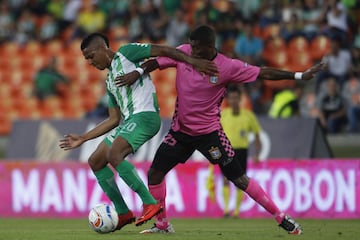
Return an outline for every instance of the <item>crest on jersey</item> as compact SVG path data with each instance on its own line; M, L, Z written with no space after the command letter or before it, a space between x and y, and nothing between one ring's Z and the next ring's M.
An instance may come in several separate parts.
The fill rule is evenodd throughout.
M209 82L212 84L216 84L217 83L219 78L217 77L219 76L210 76L209 78Z
M217 147L211 147L209 150L209 152L211 156L214 160L220 159L222 155L220 149Z

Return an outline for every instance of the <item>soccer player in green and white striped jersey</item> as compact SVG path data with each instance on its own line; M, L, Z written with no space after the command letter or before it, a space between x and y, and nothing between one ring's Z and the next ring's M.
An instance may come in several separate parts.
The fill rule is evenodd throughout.
M106 81L106 87L109 98L109 117L100 123L93 129L81 135L69 134L60 140L60 147L66 150L76 148L86 141L97 137L111 131L104 140L91 155L88 162L97 179L100 186L114 204L119 216L117 230L130 223L135 222L135 217L124 201L114 179L114 175L108 164L112 165L127 185L138 193L144 204L142 216L134 223L138 226L144 223L163 210L152 196L138 175L133 165L124 159L128 154L136 152L139 147L154 136L160 128L161 122L155 88L149 75L143 74L143 70L139 66L144 59L154 56L166 56L192 65L201 72L213 75L217 73L216 67L210 61L192 58L178 50L167 46L135 43L122 46L116 53L109 48L109 41L107 37L98 33L93 33L82 40L81 47L83 55L88 62L99 70L110 69ZM133 85L119 87L115 86L115 78L135 70L140 71L140 77Z

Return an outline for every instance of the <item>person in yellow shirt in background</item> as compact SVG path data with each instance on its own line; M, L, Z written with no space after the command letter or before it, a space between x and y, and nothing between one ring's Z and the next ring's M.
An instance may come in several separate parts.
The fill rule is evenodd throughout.
M258 164L259 160L259 154L261 147L259 134L260 130L260 126L256 117L252 111L240 107L241 96L241 92L237 85L229 86L226 97L229 107L223 109L221 113L221 123L224 131L235 151L235 153L240 161L242 167L246 174L247 166L247 162L249 143L249 133L255 133L255 154L253 157L253 161ZM224 205L224 217L230 217L229 207L230 191L229 180L224 177L223 193ZM210 195L210 199L214 200L215 196L214 189L214 165L210 164L209 169L210 172L208 180L208 188ZM236 199L236 205L232 214L234 217L238 217L241 202L243 197L243 193L241 190L237 190Z
M272 103L270 107L268 115L272 118L283 118L283 119L292 117L297 116L299 116L299 102L301 98L303 89L304 88L297 84L293 88L285 89L279 92L275 95Z

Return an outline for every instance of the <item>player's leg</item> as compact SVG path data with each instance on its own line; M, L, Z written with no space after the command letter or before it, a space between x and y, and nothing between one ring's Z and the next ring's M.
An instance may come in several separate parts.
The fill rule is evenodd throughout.
M244 148L245 149L234 149L235 155L238 156L234 159L238 159L241 167L244 171L246 175L247 169L247 164L248 150ZM238 188L237 187L236 196L236 200L235 207L233 213L233 217L239 217L239 214L241 203L243 199L243 191Z
M271 214L275 217L275 219L279 224L282 227L291 234L301 234L302 232L301 226L289 217L282 213L268 195L264 191L260 185L254 180L247 177L239 162L233 159L237 157L228 139L223 131L219 129L219 131L206 135L203 140L198 149L211 161L214 163L218 163L221 170L224 176L234 183L236 187L244 191L255 201Z
M229 209L230 193L230 187L229 180L224 176L223 194L224 202L224 217L230 217ZM247 161L247 149L237 149L235 150L234 151L236 156L239 156L234 158L234 161L238 161L242 168L246 173ZM240 206L243 196L243 191L242 191L238 189L236 192L236 203L232 214L234 218L239 216L239 212Z
M228 173L229 179L240 189L244 191L255 201L271 214L272 214L279 225L290 234L298 235L302 234L302 227L292 219L292 218L281 211L279 209L269 196L257 182L253 179L248 178L245 174L239 177L234 177L236 176L230 172L232 171L230 168L231 166L224 166L223 171Z
M107 162L106 157L109 147L102 141L97 148L88 159L88 163L95 175L99 184L102 189L113 203L118 214L119 218L117 229L118 230L127 224L131 223L135 221L135 217L133 213L129 210L120 192L116 183L113 171L109 167Z
M144 206L142 216L134 223L138 226L144 223L162 210L161 206L153 197L142 180L141 180L134 167L131 163L125 160L125 157L129 154L137 151L140 146L154 136L158 131L160 127L161 121L157 113L153 112L147 112L145 113L140 113L133 116L118 127L115 137L113 139L112 145L108 153L108 157L109 161L116 170L127 185L139 195L143 202ZM111 141L111 136L106 139Z
M226 218L230 217L229 209L230 193L230 185L228 179L225 177L223 177L223 187L222 191L224 203L223 216Z
M160 202L163 207L163 211L155 217L156 222L152 228L144 230L140 233L171 233L175 232L171 224L169 223L166 212L166 182L164 179L167 173L172 169L179 163L185 163L194 151L194 149L181 143L182 137L178 134L170 131L165 138L163 142L159 147L156 153L150 169L148 173L148 181L149 189L152 194L157 201Z

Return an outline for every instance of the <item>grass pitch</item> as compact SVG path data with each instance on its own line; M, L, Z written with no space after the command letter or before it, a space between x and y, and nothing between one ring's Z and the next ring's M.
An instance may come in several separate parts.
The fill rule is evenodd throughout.
M214 240L218 239L229 240L259 240L274 239L281 240L298 238L304 240L334 240L338 239L345 240L354 240L359 239L360 233L360 219L356 220L317 220L299 219L305 233L301 236L295 236L289 235L283 230L276 226L275 222L271 219L180 219L171 220L177 233L173 234L153 234L141 235L138 232L148 227L151 227L152 223L148 223L143 226L137 227L133 225L128 225L121 230L114 233L106 234L99 234L92 231L88 226L87 219L10 219L0 218L0 240L96 240L134 240L138 239L155 240L160 240L164 239L169 240Z

